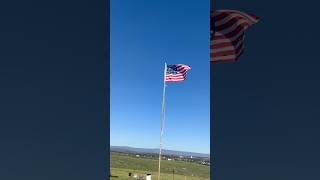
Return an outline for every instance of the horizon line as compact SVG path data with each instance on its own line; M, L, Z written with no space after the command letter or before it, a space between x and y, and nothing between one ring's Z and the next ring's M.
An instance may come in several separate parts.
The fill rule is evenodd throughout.
M110 143L110 148L111 146L126 147L132 148L143 149L160 149L158 148L151 148L139 147L124 145L111 145ZM182 152L195 153L210 155L210 151L209 153L200 152L196 152L183 150L178 150L168 149L164 148L163 150L178 151Z

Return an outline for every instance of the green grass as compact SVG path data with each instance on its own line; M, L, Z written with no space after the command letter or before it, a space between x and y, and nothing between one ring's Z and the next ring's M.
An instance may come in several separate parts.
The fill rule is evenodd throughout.
M150 159L141 157L134 157L121 153L111 152L110 157L110 164L111 176L112 174L111 180L128 180L128 172L145 174L148 173L152 174L152 179L157 179L158 164L158 160L154 159ZM210 170L209 166L202 165L195 163L191 162L175 161L161 160L161 180L173 180L173 175L172 171L175 170L174 180L202 180L210 178Z

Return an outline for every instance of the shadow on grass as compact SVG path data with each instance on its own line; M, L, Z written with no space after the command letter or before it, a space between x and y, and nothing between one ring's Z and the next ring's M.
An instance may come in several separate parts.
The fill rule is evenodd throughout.
M110 174L110 177L117 178L120 176L115 176Z

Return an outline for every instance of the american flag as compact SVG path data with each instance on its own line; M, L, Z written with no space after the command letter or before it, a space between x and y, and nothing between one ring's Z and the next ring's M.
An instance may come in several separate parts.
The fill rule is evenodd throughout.
M187 65L181 64L177 64L175 65L168 65L166 66L165 81L168 82L172 82L181 81L185 80L187 71L191 69L191 67Z
M217 62L236 61L243 52L244 46L245 30L251 25L257 23L259 19L256 15L242 12L235 10L218 10L214 12L211 12L210 19L210 62Z

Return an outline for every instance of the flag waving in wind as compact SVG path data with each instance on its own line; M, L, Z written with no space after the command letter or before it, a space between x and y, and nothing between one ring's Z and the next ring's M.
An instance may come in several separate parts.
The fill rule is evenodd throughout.
M185 80L187 71L191 69L191 67L187 65L181 64L178 64L174 65L168 65L166 66L165 81L168 82L182 81Z
M244 47L245 30L250 26L258 22L259 18L255 15L235 10L219 10L211 12L210 19L210 62L219 62L232 61L236 61L241 54L243 53Z

